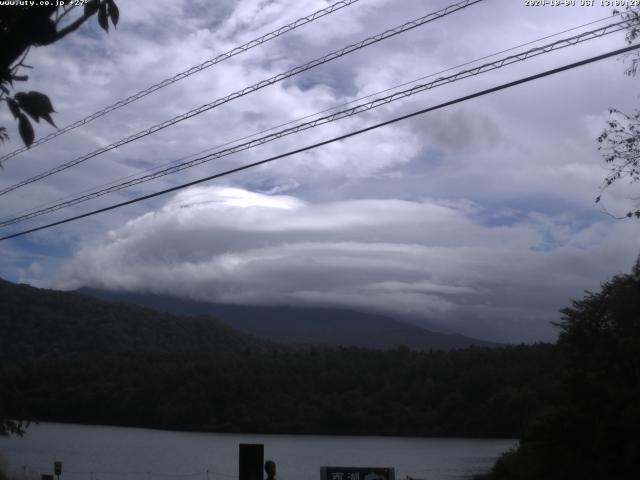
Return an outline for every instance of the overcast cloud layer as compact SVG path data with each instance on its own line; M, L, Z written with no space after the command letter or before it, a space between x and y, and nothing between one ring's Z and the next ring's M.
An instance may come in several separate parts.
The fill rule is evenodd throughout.
M632 109L638 102L638 80L623 76L624 62L613 59L422 116L170 196L0 244L2 277L57 288L97 287L154 291L219 302L340 306L382 312L442 330L502 341L552 340L556 335L549 322L558 319L558 310L616 273L629 270L640 248L637 223L613 220L593 204L605 171L595 143L611 106ZM1 198L0 209L3 217L358 98L520 44L611 15L610 9L597 7L526 7L518 0L490 0L255 93ZM125 96L322 7L330 2L289 0L220 2L170 1L139 2L120 0L121 24L107 35L92 24L53 46L34 50L29 59L35 68L28 88L48 92L57 111L56 122L63 126ZM352 6L194 76L7 162L0 174L0 186L6 186L147 127L365 37L448 5L447 1L362 0ZM362 115L287 138L47 217L52 221L277 154L485 88L623 46L623 34L618 34L434 90ZM615 214L626 211L633 186L607 193L604 205ZM1 109L0 125L8 125L12 139L1 151L19 147L18 135L6 109ZM43 223L43 219L2 230L6 233ZM37 136L46 135L48 127L38 125ZM601 27L603 22L570 33Z

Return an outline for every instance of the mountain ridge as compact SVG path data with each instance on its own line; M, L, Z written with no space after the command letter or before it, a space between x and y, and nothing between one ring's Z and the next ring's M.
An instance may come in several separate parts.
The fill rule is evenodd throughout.
M155 354L227 352L231 354L248 350L263 351L271 349L273 345L269 342L235 330L216 319L209 317L178 316L134 305L117 304L74 292L67 292L37 288L22 284L16 284L0 279L0 358L36 358L44 356L68 356L90 354L148 353Z
M366 348L389 349L404 347L423 351L465 348L470 346L497 347L505 345L468 337L460 334L448 334L436 332L382 315L337 308L284 306L245 306L213 303L185 299L174 296L138 292L103 290L84 287L76 292L106 300L139 305L159 311L180 315L207 315L218 319L237 330L276 342L292 345L353 346Z

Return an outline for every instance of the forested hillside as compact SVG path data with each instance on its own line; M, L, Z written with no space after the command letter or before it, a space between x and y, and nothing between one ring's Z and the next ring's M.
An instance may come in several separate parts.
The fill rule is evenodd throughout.
M156 294L83 288L79 292L106 300L134 304L160 311L180 315L206 315L215 317L238 330L281 343L295 345L352 346L380 349L390 349L406 346L415 350L428 351L432 349L445 350L474 346L500 346L499 344L467 337L459 334L447 334L435 332L409 323L398 321L382 315L343 309L293 306L256 306L217 304Z
M0 282L0 347L3 360L0 365L0 417L209 431L244 432L518 437L525 423L557 400L560 363L555 346L543 345L498 348L476 347L447 351L416 352L406 347L385 351L356 348L322 348L290 349L242 334L209 317L180 317L126 304L106 302L71 292L59 292Z
M94 356L26 361L0 367L0 383L14 387L14 412L39 420L125 425L198 431L446 436L518 437L525 422L556 401L558 360L553 346L540 345L499 349L473 348L448 352L423 353L402 349L387 352L352 348L295 350L255 353L203 355L199 354Z
M59 356L96 353L103 354L122 353L233 352L243 351L247 349L264 350L271 344L234 330L211 317L181 317L136 306L112 303L75 293L33 288L0 280L0 359L20 359L44 356Z

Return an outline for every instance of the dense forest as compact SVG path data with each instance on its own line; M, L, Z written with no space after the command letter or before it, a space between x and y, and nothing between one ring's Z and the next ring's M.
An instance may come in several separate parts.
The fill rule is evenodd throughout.
M12 386L13 398L4 398L9 414L40 420L225 432L317 433L394 435L516 437L522 433L523 424L556 400L558 361L555 349L547 345L498 349L474 348L459 351L423 353L402 349L386 352L353 348L275 350L265 353L248 351L234 355L222 354L122 355L48 358L1 364L0 383Z
M186 352L195 353L225 352L230 354L248 349L264 351L272 347L273 343L237 331L220 321L211 317L201 316L178 316L131 305L102 301L92 297L68 292L34 288L26 285L20 285L0 280L0 358L5 360L33 358L44 356L64 356L84 354L153 353L157 354Z
M544 412L529 419L522 435L519 448L503 456L486 478L492 480L636 479L640 477L640 259L630 274L617 276L604 284L598 293L588 292L582 300L574 301L572 306L563 310L560 324L561 334L556 348L563 361L564 367L561 373L561 394Z
M519 436L525 423L556 396L559 361L554 347L543 345L500 348L477 347L448 352L441 351L419 352L403 347L388 351L347 348L317 347L294 349L242 333L209 316L178 316L132 305L103 301L82 294L39 289L0 281L0 360L0 418L21 418L210 431L465 436Z

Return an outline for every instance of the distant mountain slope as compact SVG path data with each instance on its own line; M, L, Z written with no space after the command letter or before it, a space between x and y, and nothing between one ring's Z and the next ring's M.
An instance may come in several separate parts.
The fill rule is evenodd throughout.
M473 345L480 346L499 346L499 344L479 340L456 334L445 334L433 332L408 323L400 322L384 316L339 309L299 307L241 306L192 301L168 296L140 293L102 290L83 288L79 292L106 300L135 304L165 312L182 315L210 315L221 320L236 329L278 342L289 344L307 345L311 344L352 346L382 349L389 349L404 346L417 350L445 350L463 348Z
M62 292L15 284L0 279L0 358L23 358L56 355L128 353L173 353L184 352L203 353L244 351L249 348L255 351L266 350L269 343L239 332L212 318L181 317L133 305L109 302L72 292Z

